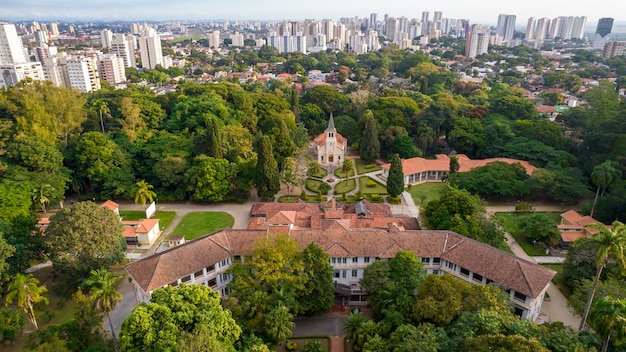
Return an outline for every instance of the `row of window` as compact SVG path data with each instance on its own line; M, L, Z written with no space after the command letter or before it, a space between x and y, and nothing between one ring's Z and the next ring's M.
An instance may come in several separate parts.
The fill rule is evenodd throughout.
M338 279L339 278L343 278L343 279L347 278L347 274L348 270L334 270L333 273L333 277ZM351 277L353 278L357 278L358 276L358 270L354 269L352 270L351 271Z
M333 257L329 260L331 264L347 264L349 258L341 257ZM372 257L363 257L364 259L364 263L370 263ZM358 257L352 257L351 260L352 263L358 263ZM375 260L380 260L380 258L376 257Z

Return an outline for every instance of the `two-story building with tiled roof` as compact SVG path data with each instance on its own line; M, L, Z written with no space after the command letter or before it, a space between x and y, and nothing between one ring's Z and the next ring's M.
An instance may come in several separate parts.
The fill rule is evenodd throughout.
M153 290L166 286L177 286L182 283L207 285L225 296L229 293L228 284L232 278L226 271L235 260L241 260L252 253L255 242L276 233L289 234L302 248L311 243L316 243L330 255L334 280L338 287L344 288L351 304L364 304L366 296L359 283L367 266L377 260L388 260L401 250L413 251L420 257L428 274L440 275L449 274L466 281L478 284L493 284L502 287L508 294L517 314L523 319L535 320L539 314L545 293L555 272L549 269L450 231L407 230L397 222L389 222L385 228L360 228L330 207L330 216L321 218L318 226L298 226L298 211L305 211L309 205L298 204L292 210L272 209L265 205L254 206L251 212L251 229L240 230L230 229L221 230L137 261L126 266L136 288L143 300L148 301ZM354 214L366 215L369 210L354 205ZM265 228L256 228L259 224L254 218L266 221ZM318 215L311 209L311 219Z
M600 222L590 216L584 216L574 210L570 210L561 214L561 223L557 227L560 234L560 238L559 247L566 249L574 242L578 239L583 237L590 236L596 233L596 229L585 227L588 225Z

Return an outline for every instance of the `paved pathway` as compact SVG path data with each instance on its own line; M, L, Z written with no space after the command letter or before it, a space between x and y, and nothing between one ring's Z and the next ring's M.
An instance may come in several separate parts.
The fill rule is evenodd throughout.
M176 211L175 217L152 247L140 256L145 257L151 255L159 245L161 241L167 238L180 222L185 215L192 212L221 211L226 212L233 216L234 220L234 228L247 228L250 208L253 203L258 202L255 191L251 191L252 195L245 204L235 203L203 204L190 202L170 203L163 203L157 204L157 211ZM129 316L134 308L138 303L137 298L133 284L125 277L120 283L117 289L122 296L122 301L117 304L115 308L110 314L116 334L119 334L122 323L127 316ZM129 203L120 203L120 210L143 210L143 206L128 202ZM106 331L110 330L108 323L104 323L104 327Z
M553 322L560 321L565 325L575 329L580 325L581 317L574 313L567 303L567 299L555 284L550 284L550 285L547 291L550 298L548 301L544 300L539 318L537 319L536 323L540 324L544 322ZM516 256L527 260L536 263L546 260L546 257L535 257L529 256L513 238L509 233L505 233L509 246ZM535 258L539 258L538 262Z

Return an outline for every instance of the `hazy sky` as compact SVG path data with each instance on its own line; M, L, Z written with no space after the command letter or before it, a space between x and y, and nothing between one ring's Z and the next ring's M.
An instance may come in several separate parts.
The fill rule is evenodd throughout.
M614 17L616 21L626 21L626 0L597 0L593 1L571 0L532 0L518 1L496 0L446 0L426 1L410 0L327 0L305 1L269 0L77 0L0 0L0 20L131 20L212 20L217 19L240 20L302 19L309 18L317 19L359 16L368 17L370 13L378 13L380 21L385 13L395 17L421 18L422 11L429 11L431 18L434 11L443 11L443 17L454 18L469 18L472 23L495 24L500 13L517 15L517 26L523 26L528 17L587 16L589 22L595 22L602 17Z

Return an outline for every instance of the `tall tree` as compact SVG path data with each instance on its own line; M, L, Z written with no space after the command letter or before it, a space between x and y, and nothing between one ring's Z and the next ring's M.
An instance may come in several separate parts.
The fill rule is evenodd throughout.
M40 303L47 304L48 300L43 294L47 292L46 286L40 286L40 281L31 274L25 274L17 273L7 287L7 294L5 298L7 305L12 303L15 298L17 298L17 306L22 308L29 321L34 325L35 330L38 330L38 326L35 314L34 305Z
M141 204L144 208L147 202L153 203L151 202L156 198L156 194L153 190L155 186L148 184L144 179L136 183L135 194L134 200L135 204Z
M603 194L605 189L614 182L620 179L622 173L617 167L618 163L608 160L600 164L595 166L591 175L592 182L597 186L597 190L592 209L590 216L593 217L593 216L600 191L601 187Z
M67 207L53 215L50 219L50 223L46 230L45 244L53 264L54 271L64 275L69 284L73 285L88 277L91 271L121 261L123 256L126 245L123 234L124 228L118 215L109 209L90 202L80 202L71 207Z
M292 334L292 330L295 326L295 323L293 323L293 314L291 314L286 306L280 306L273 309L267 314L266 321L266 326L267 332L273 340L277 343L282 342L289 338Z
M322 314L330 310L334 302L334 297L335 289L333 281L333 270L330 264L330 256L321 247L314 243L310 243L302 252L303 268L303 273L306 277L307 283L301 290L297 292L297 299L300 304L302 312L307 315L313 315Z
M370 110L366 110L364 114L363 121L364 127L360 145L359 146L360 156L363 161L367 163L371 163L375 162L378 158L380 154L380 143L378 135L378 129L372 113Z
M89 298L96 310L106 314L110 327L114 345L116 351L119 350L114 328L109 314L114 308L116 304L122 300L122 296L116 289L117 280L121 277L109 271L106 269L103 268L91 271L90 276L84 283L90 288L89 293Z
M220 301L219 293L204 285L182 285L178 287L169 286L153 291L150 304L142 303L134 309L130 316L123 322L119 338L120 351L138 351L142 350L155 351L176 351L179 341L186 338L185 333L194 333L204 325L211 333L228 351L233 350L233 343L238 340L241 333L241 329L232 317L231 312L223 308Z
M128 137L131 141L135 141L137 137L137 132L138 132L146 128L146 122L142 118L140 114L141 113L141 109L138 105L133 102L133 98L128 97L124 97L121 101L120 111L123 118L120 122L122 127L121 129Z
M351 174L354 169L354 162L352 158L346 158L343 162L341 167L341 171L345 173L346 173L345 181L347 186L347 182Z
M460 167L460 165L457 157L456 156L452 156L450 157L449 166L449 172L447 176L447 179L449 184L454 186L456 183L456 175Z
M398 155L399 154L392 154L390 162L391 162L388 179L387 180L387 191L391 197L398 197L404 190L404 176L402 166L402 161Z
M601 352L606 352L612 337L614 345L619 345L626 340L626 300L614 299L608 295L597 300L589 316L591 325L599 336L603 341Z
M598 245L598 250L596 254L596 274L594 280L593 287L587 301L579 328L579 330L583 330L593 302L594 297L602 272L608 261L610 256L614 257L622 271L626 271L626 225L616 220L609 229L606 225L600 223L588 225L588 227L598 231L590 237L583 237L574 242L573 246L576 247L589 243L593 243Z
M103 114L108 114L110 111L106 102L102 99L99 98L97 99L92 100L89 107L91 111L97 112L99 115L100 122L100 126L102 131L102 133L106 133L105 130L103 118Z
M204 155L199 155L194 160L194 165L185 172L185 181L187 188L191 195L192 200L200 201L219 202L225 200L228 195L233 191L234 187L232 181L234 170L233 164L229 163L227 159L218 159Z
M50 198L47 196L56 189L49 184L44 184L40 186L38 190L36 189L33 191L35 192L34 197L36 202L34 203L40 203L41 208L44 213L46 213L46 204L50 203Z
M273 150L270 138L267 136L263 136L258 142L258 147L257 152L258 158L256 170L256 177L255 184L258 196L262 199L269 199L275 196L280 189L280 183L278 165L274 157Z

